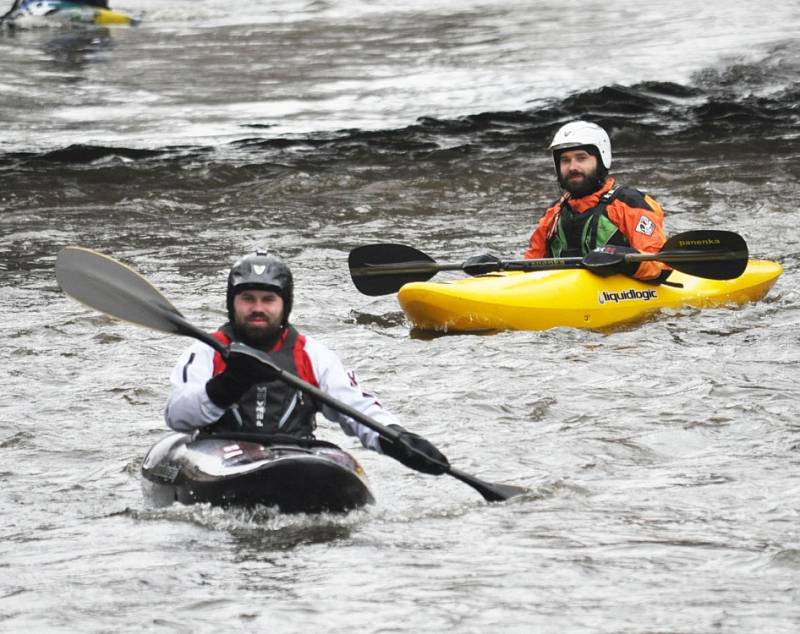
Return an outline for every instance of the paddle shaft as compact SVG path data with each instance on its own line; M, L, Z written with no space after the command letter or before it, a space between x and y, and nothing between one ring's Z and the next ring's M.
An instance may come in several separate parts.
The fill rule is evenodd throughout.
M722 280L736 278L744 272L748 261L748 250L744 239L736 233L717 230L697 230L678 234L667 240L660 252L608 253L596 250L583 257L557 257L502 261L498 259L479 264L455 263L438 263L426 254L406 245L392 244L365 245L351 251L349 259L351 277L358 290L367 295L381 295L395 292L407 282L430 280L437 272L461 270L473 275L501 271L540 271L570 269L588 269L599 273L615 264L660 261L671 265L675 269L697 277Z
M400 432L382 424L369 416L331 396L325 392L277 366L270 358L268 354L239 342L233 342L229 348L209 334L197 328L181 317L172 315L170 321L181 328L180 334L193 337L208 345L225 357L231 349L255 358L275 372L276 378L292 386L345 415L361 423L392 442L402 442ZM443 468L445 472L475 489L488 501L502 501L525 492L521 488L509 485L502 485L485 482L476 477L434 460L416 448L407 445L405 446L429 462L433 462Z
M163 295L136 271L108 257L83 248L67 247L59 253L56 264L57 279L64 292L85 305L114 317L165 333L192 337L204 343L226 358L231 350L254 357L269 367L277 378L369 428L388 441L402 444L429 462L438 465L447 473L473 487L488 501L501 501L526 492L523 488L510 485L488 483L432 459L421 451L403 442L400 432L377 421L298 377L278 367L266 353L236 341L227 347L211 335L188 322Z
M676 263L705 261L714 262L738 260L748 256L738 251L713 252L704 254L688 250L676 250L653 253L625 253L609 258L609 264L619 262L631 263L649 261L659 261L670 264ZM440 263L424 261L408 261L393 263L383 263L376 265L367 264L351 268L351 273L358 276L380 276L390 274L433 274L445 271L460 271L464 269L464 263ZM575 268L586 268L585 257L576 257L521 259L523 260L502 260L497 262L496 271L523 271L556 270Z
M397 431L382 424L345 403L340 401L295 375L282 369L274 363L267 353L240 342L234 342L228 347L210 334L193 325L180 315L164 308L156 307L167 321L178 329L168 332L194 338L209 346L226 358L231 350L251 356L270 368L276 379L288 384L307 394L338 411L360 422L379 434L393 441L397 441L400 435Z
M704 254L700 260L696 251L662 251L657 253L633 253L619 254L609 258L608 265L620 262L633 263L649 261L658 261L670 264L695 263L699 261L706 262L719 262L737 260L742 259L742 254L738 252L717 252ZM567 257L565 258L544 258L521 260L510 260L501 262L497 270L529 271L566 269L573 268L587 268L584 257ZM463 264L445 264L438 270L463 270Z
M231 350L246 354L257 359L276 373L276 378L292 386L345 415L361 423L392 442L402 442L400 433L396 430L380 423L371 417L331 396L322 390L310 384L291 373L284 371L275 364L266 353L236 341L228 348L206 333L199 331L204 337L200 340L209 344L207 336L216 343L212 347L224 356ZM502 501L523 492L523 490L513 486L488 483L454 468L447 464L434 460L421 451L412 446L406 445L406 447L426 460L443 468L445 472L476 489L488 501ZM191 324L185 323L189 327L194 328Z

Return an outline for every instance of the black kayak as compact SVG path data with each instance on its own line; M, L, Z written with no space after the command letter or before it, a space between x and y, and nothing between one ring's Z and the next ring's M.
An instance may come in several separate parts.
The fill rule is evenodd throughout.
M144 494L154 506L164 507L176 502L185 504L204 503L227 507L252 507L259 505L274 507L285 513L345 512L374 503L363 469L352 456L334 444L323 441L298 439L287 436L264 436L237 433L193 436L188 434L173 432L156 442L147 453L142 464Z

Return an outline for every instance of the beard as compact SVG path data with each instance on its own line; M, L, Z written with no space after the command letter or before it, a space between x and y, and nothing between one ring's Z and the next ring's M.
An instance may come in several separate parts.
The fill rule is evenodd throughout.
M566 177L559 175L559 183L562 188L571 194L573 198L580 198L588 195L598 190L603 185L604 180L600 178L597 167L589 173L583 175L578 172L569 172ZM571 178L578 175L582 178Z
M269 350L275 345L280 337L283 327L280 321L272 322L266 315L259 315L267 320L267 325L254 326L237 315L232 325L235 337L240 341L252 347L264 350Z

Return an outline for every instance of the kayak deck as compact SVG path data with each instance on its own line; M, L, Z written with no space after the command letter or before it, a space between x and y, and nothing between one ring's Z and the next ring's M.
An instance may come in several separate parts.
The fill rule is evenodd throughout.
M189 434L171 433L156 443L146 455L142 466L144 495L155 506L162 507L177 502L185 504L204 503L221 506L253 507L259 505L274 507L285 513L345 512L374 502L363 469L351 455L332 444L319 441L297 444L237 439L220 436L204 436L193 439Z
M675 309L688 306L701 308L728 305L738 305L759 300L769 291L783 270L779 263L763 260L749 260L746 270L740 277L730 280L712 280L694 277L674 270L668 281L682 287L649 284L620 275L604 278L582 269L527 272L501 272L447 282L415 282L404 285L398 292L398 301L414 327L424 330L451 332L470 332L492 330L544 330L557 327L570 327L586 329L605 329L638 321L662 309Z

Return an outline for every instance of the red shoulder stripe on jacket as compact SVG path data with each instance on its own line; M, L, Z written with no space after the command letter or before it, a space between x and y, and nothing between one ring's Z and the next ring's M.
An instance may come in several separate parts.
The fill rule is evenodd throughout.
M315 375L311 360L305 349L306 336L298 334L293 352L296 367L300 378L318 388L319 386L317 378Z

